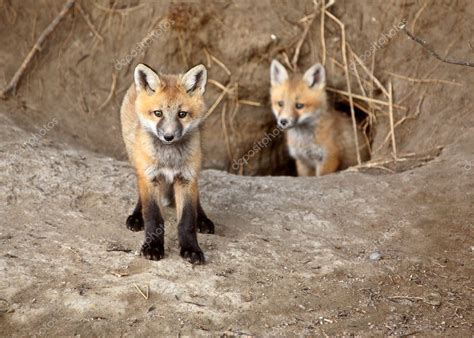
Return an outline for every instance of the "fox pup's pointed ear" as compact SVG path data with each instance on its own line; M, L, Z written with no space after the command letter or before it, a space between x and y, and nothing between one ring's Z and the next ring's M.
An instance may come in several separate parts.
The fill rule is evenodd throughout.
M134 78L137 91L144 91L151 92L149 91L155 92L160 85L160 80L158 74L152 69L144 64L138 64L135 69L134 74Z
M183 75L181 79L181 84L184 88L188 94L192 95L196 94L200 94L200 95L204 94L207 81L207 71L204 65L200 64L192 68Z
M325 86L326 78L326 76L324 66L319 63L317 63L308 69L305 73L303 77L304 80L308 85L311 88L317 89Z
M281 84L288 79L288 73L285 67L278 61L274 59L271 64L270 71L271 85L273 86Z

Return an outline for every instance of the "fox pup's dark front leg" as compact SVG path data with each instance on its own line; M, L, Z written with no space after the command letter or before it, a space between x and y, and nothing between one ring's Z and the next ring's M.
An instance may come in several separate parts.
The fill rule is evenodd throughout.
M152 183L145 178L139 178L139 183L140 199L142 206L142 210L145 232L145 239L141 249L141 254L146 258L152 260L159 260L164 258L164 221L158 204L155 198L155 188Z
M205 261L204 255L198 244L197 237L197 233L198 199L198 192L197 181L194 177L191 181L182 179L178 179L175 183L175 196L178 225L178 240L181 248L180 253L182 257L187 259L194 264L203 264Z
M129 215L126 221L126 225L129 230L134 231L134 232L143 230L144 226L144 223L142 211L142 204L139 196L139 198L134 210L131 215Z
M202 207L199 199L198 198L197 213L197 224L200 232L203 233L213 234L215 233L215 229L214 224L207 216L204 211Z

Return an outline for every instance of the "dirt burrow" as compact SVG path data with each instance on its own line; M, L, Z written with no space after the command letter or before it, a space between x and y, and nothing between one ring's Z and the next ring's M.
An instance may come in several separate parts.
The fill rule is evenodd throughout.
M259 107L242 104L236 110L234 94L225 98L207 121L204 132L205 168L241 172L232 168L232 164L253 148L255 144L276 128L269 106L269 68L272 57L284 61L283 52L291 58L304 29L301 18L313 12L313 1L251 1L225 2L221 1L185 2L116 1L112 10L110 1L84 1L80 4L100 34L102 42L95 36L78 11L71 12L49 38L26 72L15 97L0 104L3 111L25 129L32 131L56 118L60 123L49 132L51 137L73 145L121 159L125 159L125 151L120 141L119 106L125 92L132 81L132 71L136 64L144 62L164 72L182 72L191 65L202 63L209 67L209 78L234 88L238 83L238 99L259 102ZM474 14L474 4L469 0L459 1L437 1L426 6L422 1L383 3L352 1L337 2L329 10L344 22L350 48L364 60L366 67L372 68L372 54L374 58L374 74L386 89L390 80L393 84L394 102L403 107L394 111L395 122L410 116L395 129L399 154L419 153L449 144L473 125L471 117L473 75L471 69L440 63L398 30L389 38L393 27L405 21L409 29L428 42L440 53L458 59L473 59L469 42L474 34L474 29L469 20ZM4 86L13 75L39 34L59 11L63 3L53 0L16 2L5 0L0 2L0 30L8 34L0 34L0 86ZM242 172L249 175L292 174L292 166L285 149L283 138L278 137L251 157ZM325 27L328 85L339 90L347 90L343 71L339 28L328 17ZM301 71L322 60L320 18L318 14L301 49L298 65ZM385 142L389 129L388 109L382 105L372 128L374 159L386 159L391 151L390 142ZM174 21L170 28L163 30L133 57L139 43L155 29L160 29L160 19ZM221 90L209 83L206 98L209 107L220 94ZM362 94L355 73L351 73L351 87L355 93ZM359 66L358 71L367 92L370 80ZM230 75L214 60L209 63L206 51L228 67ZM376 87L373 97L384 102L388 98ZM347 97L336 95L330 103L347 102ZM131 56L129 64L117 67L117 60L123 60ZM357 104L367 107L367 102L356 100ZM376 51L370 52L374 43L378 43ZM389 74L393 73L413 79L396 77ZM438 83L436 79L455 83Z

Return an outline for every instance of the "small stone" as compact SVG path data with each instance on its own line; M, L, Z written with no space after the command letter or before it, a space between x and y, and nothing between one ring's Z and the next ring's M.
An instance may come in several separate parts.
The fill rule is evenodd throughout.
M430 293L425 296L425 303L429 304L433 306L440 306L442 301L441 302L441 298L442 298L440 294L436 292L432 293Z
M243 295L242 296L242 300L245 302L249 302L253 301L253 297L252 294L248 293Z
M381 256L380 252L376 251L374 252L372 252L369 257L370 260L377 261L381 259L382 258L382 254Z

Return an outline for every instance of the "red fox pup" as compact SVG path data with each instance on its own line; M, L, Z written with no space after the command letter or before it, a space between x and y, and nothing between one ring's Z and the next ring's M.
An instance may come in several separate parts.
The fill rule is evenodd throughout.
M320 64L315 64L302 75L296 74L290 78L284 66L276 60L273 60L270 68L271 84L271 98L272 110L277 120L278 126L282 129L287 130L287 142L290 155L296 160L298 176L321 176L357 164L356 148L352 126L351 119L328 108L325 86L325 68ZM369 156L366 146L360 147L361 159L365 161ZM362 133L358 131L359 146L365 144Z
M145 241L141 248L141 254L148 259L158 260L164 257L164 222L160 208L175 203L178 222L178 239L181 250L180 255L194 263L204 263L205 257L197 242L197 228L202 232L214 233L214 224L205 214L200 204L198 188L198 178L201 167L201 148L200 129L205 107L203 97L207 80L207 71L203 65L195 66L183 75L160 75L144 64L139 64L134 71L134 83L126 93L121 108L122 133L130 161L135 168L138 184L138 201L133 212L125 222L129 230L136 231L145 230Z

